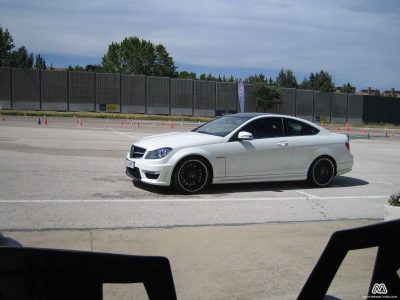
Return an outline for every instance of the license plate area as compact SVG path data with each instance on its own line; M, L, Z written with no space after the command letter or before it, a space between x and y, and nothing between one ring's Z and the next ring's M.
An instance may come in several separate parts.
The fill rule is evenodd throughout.
M134 161L126 160L126 167L132 168L132 170L135 166L135 162Z

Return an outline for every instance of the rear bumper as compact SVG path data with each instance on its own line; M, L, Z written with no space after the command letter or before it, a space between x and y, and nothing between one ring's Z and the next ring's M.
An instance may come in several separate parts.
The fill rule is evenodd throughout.
M341 175L347 173L351 171L353 166L353 157L350 152L346 158L346 160L344 161L338 162L337 167L337 175Z

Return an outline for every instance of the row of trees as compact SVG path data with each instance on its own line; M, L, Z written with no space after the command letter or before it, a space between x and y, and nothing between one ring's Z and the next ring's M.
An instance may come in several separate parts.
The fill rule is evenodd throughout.
M13 39L7 28L4 30L0 26L0 66L3 67L28 68L32 68L33 66L38 69L46 69L46 65L45 61L40 54L36 55L35 64L34 63L34 58L33 53L29 53L25 46L22 46L17 49L14 49Z
M109 45L106 53L102 58L101 65L88 65L84 68L80 66L69 66L68 70L107 72L127 74L139 74L151 76L162 76L186 79L194 79L224 82L237 82L241 79L232 76L228 77L224 75L213 76L212 74L202 74L198 77L195 72L182 71L178 72L173 59L162 44L155 44L137 37L127 37L120 43L114 42ZM282 69L274 81L271 77L267 78L264 74L258 74L252 75L244 79L244 82L249 84L262 83L268 86L274 86L290 88L298 88L319 90L329 92L335 91L335 86L332 80L332 76L327 71L322 71L310 74L309 78L305 78L301 84L298 84L297 80L292 70L288 69ZM355 88L349 83L343 87L343 92L354 92Z
M120 43L116 42L111 43L103 57L100 65L70 66L66 70L73 71L81 71L104 72L128 74L140 74L150 76L162 76L175 78L196 79L223 82L237 82L241 79L231 76L227 77L224 75L213 76L212 74L200 74L199 78L195 72L182 71L178 72L173 59L162 44L154 44L150 41L144 40L134 36L125 38ZM322 69L320 72L312 73L299 84L292 70L288 69L282 69L275 79L269 78L263 74L258 74L252 75L244 79L244 82L251 84L262 83L267 86L273 86L289 88L295 88L310 89L330 92L335 91L335 85L330 74ZM0 66L23 68L29 68L46 69L46 62L39 53L34 60L33 53L29 53L24 45L14 51L13 39L7 28L4 31L0 26ZM355 89L349 82L341 88L343 92L355 93Z

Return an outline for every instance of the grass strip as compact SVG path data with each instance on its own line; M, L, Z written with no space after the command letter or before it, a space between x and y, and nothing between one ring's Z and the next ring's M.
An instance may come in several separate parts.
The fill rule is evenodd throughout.
M43 116L52 117L65 117L88 118L118 119L146 120L182 121L197 122L206 122L211 120L213 118L205 117L177 116L163 115L132 114L126 113L112 113L90 112L70 112L48 111L42 111L20 110L6 110L2 109L4 110L0 110L0 115L23 116L35 116L39 117Z

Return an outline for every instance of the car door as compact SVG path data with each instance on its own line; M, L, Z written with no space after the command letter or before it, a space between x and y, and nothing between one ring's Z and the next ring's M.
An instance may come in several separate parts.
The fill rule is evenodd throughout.
M266 117L259 118L240 128L227 144L226 151L226 177L281 175L285 174L291 155L287 142L284 135L283 119L278 117ZM250 132L253 136L253 140L238 140L238 133L242 131Z
M317 135L320 131L318 129L306 123L294 119L288 118L284 118L286 140L292 153L292 157L288 166L287 173L290 174L307 174L310 162L313 158L316 148L320 146L320 139L318 139Z

